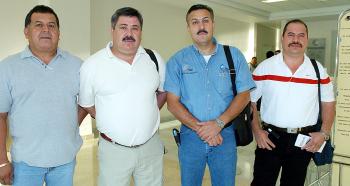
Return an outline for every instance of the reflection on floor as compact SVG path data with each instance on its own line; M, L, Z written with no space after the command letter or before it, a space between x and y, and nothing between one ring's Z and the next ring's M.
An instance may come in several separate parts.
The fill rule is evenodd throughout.
M96 186L97 184L98 167L97 156L97 139L87 139L89 140L84 140L84 144L77 157L77 163L74 180L74 186ZM164 157L164 186L179 186L180 182L179 167L177 155L177 147L171 134L172 128L180 125L175 121L171 121L173 122L162 123L160 129L160 135L162 139L166 149L166 153ZM246 147L238 149L238 165L236 181L236 186L246 186L250 185L251 178L252 172L252 167L254 159L254 154L255 144L252 144ZM209 172L207 169L203 181L203 186L210 186L210 177Z
M74 180L74 186L96 186L97 184L98 167L97 156L97 138L93 139L85 139L82 147L77 156L77 163ZM179 123L176 121L161 123L160 130L160 136L166 148L166 153L164 157L164 186L179 186L180 184L179 168L177 154L177 147L173 139L171 132L172 128L179 127ZM238 148L237 176L236 177L236 186L249 186L252 178L254 156L254 151L257 144L252 143L248 146ZM329 165L317 167L311 162L308 170L308 174L305 182L305 186L328 186L331 184L330 179L331 176L330 171L331 166ZM210 186L210 177L207 169L203 181L203 186ZM8 140L8 145L10 144L10 140ZM278 181L276 185L280 185Z
M84 144L77 157L77 163L74 180L74 186L96 186L97 184L98 167L97 156L97 139L84 140ZM160 127L160 135L166 148L166 153L164 157L164 186L179 186L180 185L179 167L177 155L177 147L171 133L172 128L179 126L179 123L175 121L162 123ZM238 148L237 176L236 177L236 186L249 186L252 179L254 156L254 151L257 144L252 143L248 146ZM330 185L330 176L329 172L330 166L323 166L318 168L312 163L310 163L307 178L305 184L306 186L321 185L325 186ZM203 186L210 186L210 178L209 171L206 170L203 182ZM319 183L317 178L321 178ZM276 185L280 185L278 181Z

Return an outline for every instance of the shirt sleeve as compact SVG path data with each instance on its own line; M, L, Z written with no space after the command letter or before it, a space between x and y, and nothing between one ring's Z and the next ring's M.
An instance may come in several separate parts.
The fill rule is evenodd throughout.
M241 52L236 48L235 47L233 51L231 47L231 52L233 55L236 74L236 82L237 93L240 93L245 91L254 89L256 85L255 84L252 78L252 75L250 71L247 63L245 58Z
M166 66L166 71L164 87L165 91L171 92L172 93L180 97L181 93L180 89L181 75L181 71L179 66L177 62L177 59L173 56L174 57L170 58Z
M318 68L320 69L321 83L321 101L324 102L331 102L335 101L333 86L332 80L331 79L324 68L318 62Z
M160 54L155 51L154 52L154 53L157 59L159 71L159 75L160 83L158 89L158 91L163 92L164 92L164 86L165 78L166 66L165 66L163 58L160 55Z
M91 64L88 64L88 62L84 62L80 69L80 84L79 101L79 105L83 107L91 107L95 105L95 93L93 84L94 80L94 68L91 68Z
M257 102L262 95L263 82L265 81L259 81L259 76L263 75L263 64L261 64L254 70L253 74L253 78L256 85L256 88L250 92L251 102Z
M1 113L5 113L9 112L12 104L12 99L10 91L10 86L9 79L6 72L5 71L6 68L3 67L3 65L0 65L0 111ZM2 62L0 62L0 63L4 63Z

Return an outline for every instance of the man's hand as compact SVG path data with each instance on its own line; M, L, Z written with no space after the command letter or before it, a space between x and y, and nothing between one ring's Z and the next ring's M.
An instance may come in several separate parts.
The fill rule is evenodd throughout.
M268 132L260 128L258 129L253 129L253 133L257 144L259 148L271 150L273 149L271 148L275 148L275 146L273 142L268 138Z
M306 149L305 150L313 153L318 151L324 142L325 141L324 136L321 132L312 132L314 133L309 133L309 134L311 137L310 141L303 147L302 148L302 149Z
M215 121L209 121L205 122L200 122L196 124L200 126L198 130L196 131L198 135L199 135L201 139L207 142L209 142L209 141L220 133L221 129L216 123Z
M219 135L213 136L215 137L206 142L210 145L208 146L217 146L222 144L223 140L222 136L220 135L222 134L217 134Z
M11 185L12 183L13 175L12 168L12 164L10 163L5 166L0 168L0 183L3 185Z

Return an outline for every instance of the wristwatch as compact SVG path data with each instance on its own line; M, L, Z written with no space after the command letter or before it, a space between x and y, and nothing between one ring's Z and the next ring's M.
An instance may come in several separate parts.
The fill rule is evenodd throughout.
M326 141L329 140L330 136L330 134L329 133L322 130L320 132L324 137L325 142Z
M216 117L215 122L221 129L224 128L225 124L224 121L220 120L222 119L217 118Z

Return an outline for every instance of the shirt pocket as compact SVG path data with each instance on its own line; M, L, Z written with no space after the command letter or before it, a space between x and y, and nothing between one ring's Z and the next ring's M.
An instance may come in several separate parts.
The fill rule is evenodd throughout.
M199 84L200 83L200 79L198 71L192 66L186 64L182 66L182 70L181 71L184 85L186 86L184 87L192 88Z
M217 89L220 94L224 96L232 95L233 94L232 90L232 86L230 72L229 68L222 66L216 71L217 75L216 75L218 80L216 82Z

